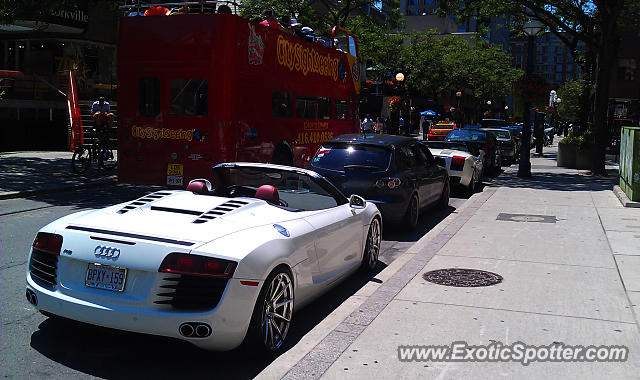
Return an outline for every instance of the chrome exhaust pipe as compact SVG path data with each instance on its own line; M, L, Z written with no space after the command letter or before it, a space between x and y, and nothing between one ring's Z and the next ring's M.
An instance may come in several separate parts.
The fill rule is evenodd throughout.
M198 324L195 329L195 333L197 337L202 338L208 337L211 333L211 328L209 325L205 324Z
M186 337L191 337L194 335L195 331L194 327L189 323L182 323L184 324L180 325L179 330L180 334Z
M37 296L32 290L28 289L26 289L26 297L29 303L33 305L33 306L37 306L38 303Z

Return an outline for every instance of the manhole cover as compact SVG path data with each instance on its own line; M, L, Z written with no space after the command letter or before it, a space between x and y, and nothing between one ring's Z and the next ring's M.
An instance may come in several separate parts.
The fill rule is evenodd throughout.
M556 223L557 219L554 215L541 215L523 214L519 214L501 213L497 216L496 220L506 221L525 222L555 223Z
M500 283L504 277L491 272L481 270L458 268L449 268L447 269L440 269L424 273L423 277L426 281L441 285L459 287L477 287L494 285Z

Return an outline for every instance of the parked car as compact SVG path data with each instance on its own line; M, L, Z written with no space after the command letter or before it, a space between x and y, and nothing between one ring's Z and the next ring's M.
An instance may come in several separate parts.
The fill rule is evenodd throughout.
M423 141L423 144L427 146L434 157L442 159L444 165L447 170L452 186L456 185L460 185L466 188L469 193L475 192L478 184L482 182L483 173L484 151L480 149L477 157L471 153L471 149L467 143L439 141Z
M494 136L489 132L479 129L469 128L452 130L447 136L445 141L456 142L462 142L467 143L471 150L471 153L477 156L480 150L484 151L484 159L483 166L485 171L491 170L498 171L501 166L501 158L500 149Z
M372 135L346 134L324 142L316 153L309 168L328 179L345 194L357 194L376 204L381 213L385 224L403 222L410 228L416 227L421 210L428 206L436 204L443 208L448 205L449 195L449 180L446 169L438 165L428 148L413 138L390 135Z
M499 128L483 128L481 129L489 132L494 135L500 150L502 164L510 165L516 162L518 154L517 144L510 131L505 129Z
M279 350L287 336L295 311L359 268L370 270L376 267L381 239L381 216L375 205L356 195L347 198L322 176L309 170L267 164L225 163L214 167L216 188L208 180L193 180L185 190L158 191L132 201L98 210L81 211L59 219L42 228L36 235L30 254L26 282L26 298L41 312L91 324L118 329L181 339L205 349L226 350L233 349L245 341L253 352Z
M499 128L504 127L509 125L509 122L506 121L502 119L481 119L480 122L480 127L483 128Z
M427 140L436 141L440 141L444 140L448 133L453 130L457 129L456 123L450 122L439 122L432 126L427 135Z

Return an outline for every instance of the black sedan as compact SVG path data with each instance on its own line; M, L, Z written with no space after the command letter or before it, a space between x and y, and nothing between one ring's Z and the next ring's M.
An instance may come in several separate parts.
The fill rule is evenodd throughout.
M477 156L479 153L479 149L481 149L485 152L484 159L484 167L486 171L491 170L498 171L501 166L501 155L500 148L497 143L495 136L489 132L481 129L466 128L451 131L447 136L445 141L458 142L464 142L472 149L471 153Z
M422 209L435 204L443 208L447 207L449 198L449 179L446 169L438 165L428 148L412 138L392 135L360 134L349 134L339 136L323 143L316 153L309 168L328 179L345 194L357 194L376 204L382 215L385 223L403 222L408 227L415 228Z
M510 165L516 162L518 154L518 145L514 137L509 130L500 128L483 128L481 129L491 133L495 137L501 153L501 160L503 164Z

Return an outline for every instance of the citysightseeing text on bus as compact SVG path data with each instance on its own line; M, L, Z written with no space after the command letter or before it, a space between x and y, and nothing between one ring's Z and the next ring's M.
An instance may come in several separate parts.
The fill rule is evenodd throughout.
M330 77L337 81L339 76L338 73L338 58L332 58L330 54L323 55L314 49L307 47L303 47L301 43L297 42L293 43L287 40L283 35L279 35L277 41L277 55L278 63L283 66L288 67L291 71L295 70L301 72L306 76L309 72L316 73L322 76Z
M159 139L164 139L181 140L192 141L193 137L193 130L186 130L180 129L176 130L172 129L164 128L142 127L133 125L131 129L133 138L134 137L158 140Z

